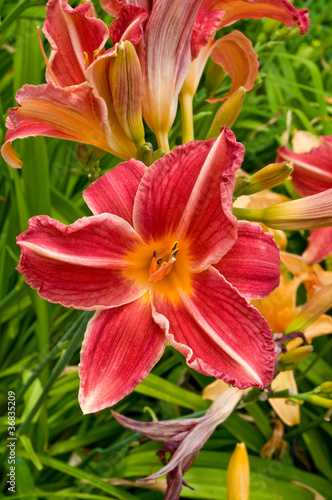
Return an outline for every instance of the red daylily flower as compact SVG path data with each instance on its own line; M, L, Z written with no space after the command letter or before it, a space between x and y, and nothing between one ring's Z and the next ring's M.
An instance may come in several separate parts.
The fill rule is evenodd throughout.
M167 341L183 354L191 368L243 388L253 385L263 387L269 384L273 375L275 353L270 328L261 315L244 297L259 298L267 296L279 283L279 253L271 235L264 233L260 226L246 222L238 222L232 214L232 199L236 170L240 167L244 149L229 129L223 129L219 138L180 146L148 168L142 163L133 159L120 165L101 177L85 191L84 197L94 215L79 220L70 226L66 226L46 216L32 217L28 230L17 238L22 251L18 269L27 281L42 297L65 306L98 311L89 323L82 348L80 369L81 385L79 399L84 413L93 412L114 404L134 389L146 376L160 357Z
M294 133L293 144L293 151L284 146L278 149L279 158L294 162L294 170L292 174L292 181L298 193L305 197L318 194L332 189L332 136L322 136L319 138L306 131L298 131ZM304 262L310 265L317 263L323 260L332 253L332 227L326 227L312 230L308 240L309 244L303 255Z
M167 473L167 488L164 500L178 500L183 484L190 487L183 479L183 476L192 465L199 451L214 431L218 425L226 420L232 412L243 395L243 391L233 387L227 387L216 399L203 417L178 420L151 422L138 422L113 411L112 414L119 423L126 428L142 434L152 439L166 443L164 446L157 454L164 466L162 469L148 477L140 480L143 482L157 479ZM171 452L171 458L166 465L165 455Z

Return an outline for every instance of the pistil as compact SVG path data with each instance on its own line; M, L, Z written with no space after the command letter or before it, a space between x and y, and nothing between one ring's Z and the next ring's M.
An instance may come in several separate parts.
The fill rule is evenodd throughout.
M170 273L176 258L175 258L179 251L177 247L178 242L175 242L172 247L170 251L161 253L158 257L156 251L154 251L149 270L149 281L158 281L163 279L166 275Z

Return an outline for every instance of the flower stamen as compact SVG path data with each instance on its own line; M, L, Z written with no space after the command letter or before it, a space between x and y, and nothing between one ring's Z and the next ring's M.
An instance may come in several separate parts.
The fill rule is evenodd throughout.
M179 251L178 247L177 249L178 242L176 241L171 248L170 252L164 252L157 257L156 251L154 251L149 270L149 281L158 281L164 278L168 274L169 274L173 266L173 263L177 260L175 258ZM168 254L169 254L167 261L166 259Z

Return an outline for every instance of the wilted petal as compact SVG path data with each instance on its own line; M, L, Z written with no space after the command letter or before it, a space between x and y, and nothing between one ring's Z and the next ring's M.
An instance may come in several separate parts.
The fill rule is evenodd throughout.
M274 410L284 423L289 426L296 425L300 423L300 408L297 404L292 403L286 398L269 398L269 402ZM277 376L272 382L271 387L273 391L280 391L290 389L294 395L298 393L296 381L295 380L293 371L281 371Z
M308 239L309 244L306 250L303 254L303 259L306 264L311 265L320 262L329 256L332 252L332 227L328 227L324 228L318 229L313 229Z
M290 150L285 146L278 149L279 156L283 159L294 162L294 171L292 175L292 180L297 191L303 196L309 196L326 190L332 188L332 169L331 165L332 151L332 136L320 136L321 146L312 148L309 152L301 153L297 153Z
M86 79L84 73L86 67L86 63L92 63L97 52L103 48L108 38L108 28L101 20L97 19L95 13L93 5L89 3L85 3L80 5L74 9L68 5L68 0L49 0L46 7L47 12L47 16L43 27L43 31L51 45L51 55L49 61L52 73L46 70L46 75L48 80L53 80L52 76L54 75L56 79L55 83L63 87L83 83Z
M86 83L72 88L60 88L51 83L36 86L25 85L17 92L16 99L19 105L17 109L10 109L6 124L9 130L6 135L6 141L2 148L2 153L6 161L13 167L20 167L23 163L13 156L11 143L14 139L40 135L62 138L83 143L91 144L103 150L116 154L107 141L104 129L100 123L103 110L95 100L90 89Z
M115 412L112 412L117 421L126 428L141 433L150 438L159 441L166 442L165 446L157 453L163 463L165 463L165 456L168 452L172 455L168 463L158 472L146 478L139 480L146 482L153 480L167 473L167 488L165 500L173 500L179 498L180 493L183 483L190 487L183 480L183 475L191 466L195 459L197 454L218 425L227 419L234 409L244 392L232 387L227 387L223 394L220 394L216 400L210 407L205 416L193 419L152 422L138 422L123 416Z
M105 311L97 312L88 325L82 348L79 374L81 381L79 396L79 402L84 413L91 413L113 405L132 391L148 374L163 353L165 345L165 336L157 325L153 322L151 314L151 307L148 297L144 297L129 304Z
M192 418L180 420L161 421L153 422L143 422L134 420L124 416L112 410L112 414L117 421L125 428L141 433L151 439L162 442L166 442L169 440L182 441L195 425L201 422L201 418Z
M145 46L146 68L145 91L143 101L143 115L146 122L156 135L159 142L159 146L163 148L163 143L174 120L177 107L178 96L185 78L189 70L191 59L190 42L195 19L202 0L156 0L148 22L145 29Z
M17 240L21 250L21 256L18 268L31 288L36 288L41 296L51 302L58 302L67 307L91 310L117 306L134 300L146 293L147 287L131 280L124 276L123 269L129 265L124 259L125 255L141 244L141 239L128 223L116 216L108 214L102 214L95 216L81 219L69 226L60 223L46 216L33 217L29 222L29 230L20 235Z
M179 291L179 300L172 303L159 294L155 294L153 314L155 320L163 329L169 342L186 357L188 366L199 372L222 379L226 382L244 389L251 385L264 387L270 383L273 375L275 352L270 328L258 311L247 302L212 266L208 271L193 275L192 280L193 293L186 295Z
M254 84L254 81L257 76L259 66L257 53L253 50L251 41L240 32L235 30L227 35L217 40L212 47L211 56L215 63L219 64L230 77L232 81L232 85L230 90L227 95L219 99L215 98L208 99L208 102L217 102L232 94L238 87L243 87L247 90L251 90Z
M124 5L121 9L116 18L111 24L109 31L109 35L114 44L118 42L128 40L135 45L140 41L143 33L143 24L148 16L147 10L131 5Z
M91 88L96 101L105 111L101 116L101 120L109 143L115 153L115 155L123 159L129 159L136 156L136 149L134 145L126 136L119 122L114 108L113 97L111 92L110 81L111 73L110 68L117 56L116 47L108 51L105 55L101 56L87 69L86 73L87 81Z
M182 476L191 466L197 454L219 424L226 420L232 412L242 396L242 391L234 387L229 387L226 391L221 394L212 404L204 417L197 419L188 419L194 421L200 420L182 441L172 457L169 463L158 472L149 476L145 480L152 480L172 471L178 466L180 466L180 473L177 479L181 480L180 485L182 485ZM178 498L170 496L167 498Z
M122 163L105 174L101 176L98 180L93 183L84 191L83 196L91 211L95 214L100 214L105 212L116 215L127 221L132 225L132 218L134 201L138 187L143 176L149 170L142 162L132 159L127 162Z
M305 34L310 24L308 13L308 9L297 10L289 1L285 0L203 0L202 6L208 10L217 9L222 9L226 11L221 23L220 28L231 24L240 19L247 18L258 19L266 17L280 21L288 27L292 27L298 25L301 34Z
M259 299L267 296L279 285L280 277L280 263L279 252L273 238L270 234L265 233L259 225L246 222L240 222L238 228L238 237L235 243L231 249L214 267L242 294L248 298Z
M217 141L193 142L179 147L153 164L142 180L137 193L134 208L134 227L145 241L162 239L166 234L174 234L176 240L186 239L190 244L191 266L195 271L199 271L218 261L231 248L235 241L237 230L236 222L232 215L232 198L236 170L241 164L243 153L243 146L235 142L234 133L224 128Z

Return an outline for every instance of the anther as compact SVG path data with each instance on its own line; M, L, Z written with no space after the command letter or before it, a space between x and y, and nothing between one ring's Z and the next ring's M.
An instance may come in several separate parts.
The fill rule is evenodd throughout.
M172 257L176 257L177 253L178 255L179 249L178 249L176 250L172 253Z
M178 242L179 241L176 241L171 249L171 251L174 251L176 249Z
M153 258L156 258L156 252L154 249L153 254Z
M156 261L159 266L163 261L163 258L161 258Z

